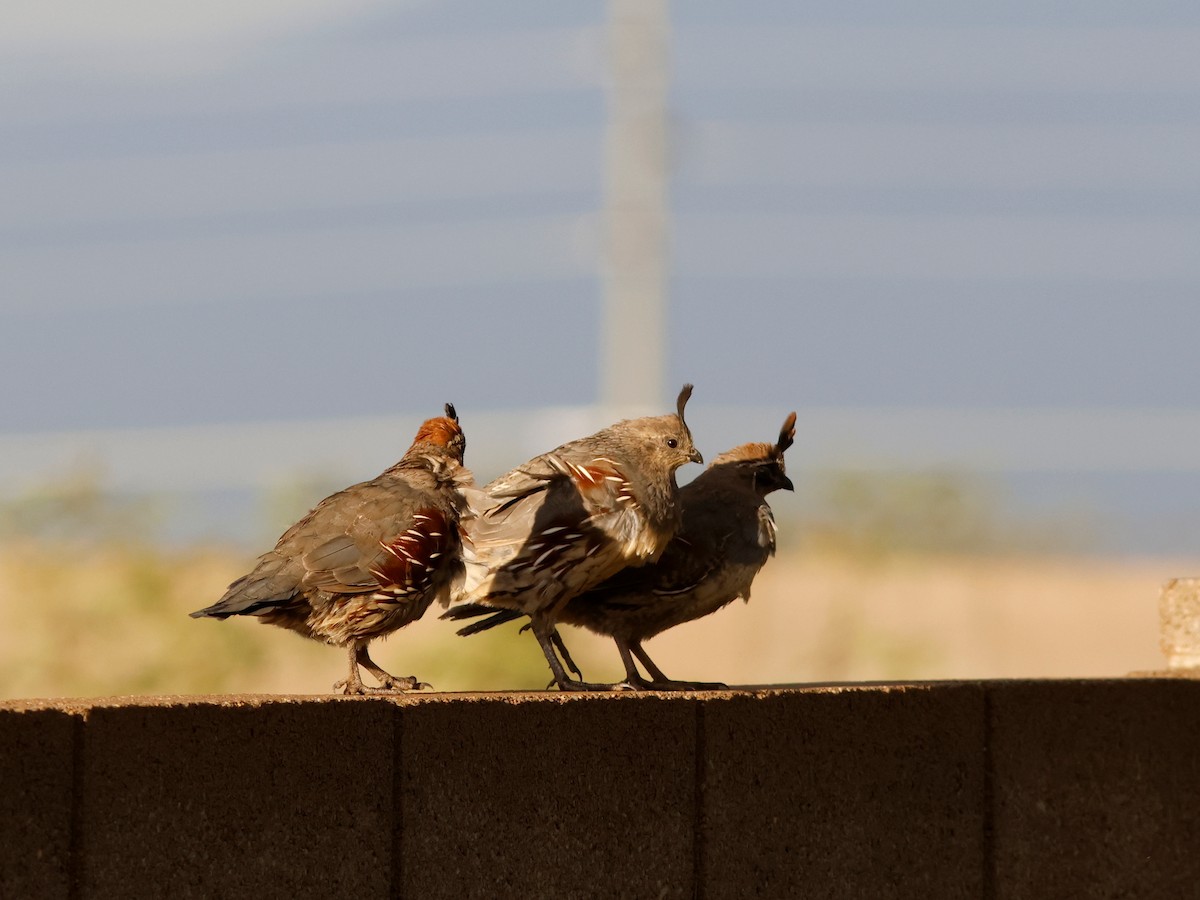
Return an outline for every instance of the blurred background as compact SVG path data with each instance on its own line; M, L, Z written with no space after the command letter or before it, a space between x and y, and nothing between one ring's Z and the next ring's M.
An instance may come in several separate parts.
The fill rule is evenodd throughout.
M249 621L192 621L285 527L328 492L376 474L403 453L418 422L454 401L468 436L468 463L482 480L619 417L669 410L681 382L697 384L688 419L706 457L748 440L772 440L789 409L800 416L788 463L798 492L773 496L782 548L757 581L753 600L654 640L646 647L670 676L747 683L873 679L1122 674L1160 666L1155 602L1161 581L1191 572L1200 542L1200 408L1195 348L1200 312L1200 6L1181 2L856 3L461 0L224 0L187 6L140 1L17 3L0 6L0 602L0 697L218 691L324 692L344 671L343 653ZM540 687L548 677L532 639L509 632L464 640L431 615L376 648L381 665L447 689ZM567 639L590 679L618 677L616 652L602 641L573 631Z

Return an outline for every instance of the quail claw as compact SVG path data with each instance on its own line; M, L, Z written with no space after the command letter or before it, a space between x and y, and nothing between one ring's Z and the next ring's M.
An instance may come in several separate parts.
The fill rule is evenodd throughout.
M376 688L369 688L368 690L381 693L390 692L406 692L418 690L432 690L432 686L428 683L419 681L415 676L406 676L402 677L390 676L383 680L380 686Z
M362 695L368 690L359 679L343 679L334 683L332 688L335 692L340 690L347 695Z

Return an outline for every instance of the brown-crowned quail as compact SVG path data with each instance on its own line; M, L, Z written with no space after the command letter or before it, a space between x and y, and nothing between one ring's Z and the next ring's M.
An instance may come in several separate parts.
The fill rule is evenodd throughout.
M680 526L675 469L688 462L702 462L684 418L684 408L693 388L689 383L679 392L676 414L626 420L534 458L484 487L464 528L465 588L454 600L530 616L532 629L550 666L554 680L561 690L584 690L596 687L568 677L555 650L555 622L567 602L623 569L656 561Z
M273 550L262 555L251 572L233 582L218 603L190 615L226 619L234 615L250 615L326 643L347 648L350 673L333 687L351 695L376 690L409 690L426 686L413 677L394 677L376 665L368 654L368 642L389 634L421 617L434 599L448 601L452 582L462 577L460 518L465 502L461 492L472 484L471 473L462 465L466 442L453 406L446 403L445 416L425 420L402 459L375 478L330 495L284 533ZM366 669L381 683L379 688L363 687L358 666Z
M720 455L692 482L681 489L682 527L655 564L621 571L593 589L572 598L558 614L558 622L580 626L614 639L627 675L623 686L648 689L719 688L720 683L678 682L667 678L642 648L642 642L674 626L711 614L738 597L749 601L752 581L775 550L776 525L765 496L778 489L794 489L785 471L784 453L794 441L796 413L786 417L776 443L747 443ZM451 607L444 617L459 619L488 616L461 629L459 634L470 635L518 617L519 613L471 605ZM559 639L556 644L570 668L577 670ZM642 663L650 677L641 677L633 658Z

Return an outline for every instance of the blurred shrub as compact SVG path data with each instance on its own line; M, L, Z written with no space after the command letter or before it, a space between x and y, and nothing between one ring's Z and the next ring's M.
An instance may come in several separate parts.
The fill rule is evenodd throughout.
M1063 514L1041 523L1015 519L1007 511L1006 499L995 486L982 479L944 472L914 473L844 471L819 474L808 479L802 504L808 509L798 529L800 539L810 550L870 558L899 554L961 555L1077 552L1087 544L1090 537L1086 525Z
M153 499L142 497L125 497L106 490L103 485L103 472L97 467L86 466L77 468L59 478L32 486L18 495L0 501L0 537L7 539L28 538L55 542L92 543L124 542L151 539L160 518L161 508Z

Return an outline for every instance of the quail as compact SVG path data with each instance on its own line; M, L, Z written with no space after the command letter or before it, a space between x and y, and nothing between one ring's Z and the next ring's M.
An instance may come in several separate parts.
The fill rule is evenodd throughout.
M554 624L567 602L628 566L641 566L657 560L680 526L676 469L689 462L703 462L684 418L684 409L693 389L688 383L678 395L675 414L626 420L540 455L486 485L472 503L472 514L464 523L465 584L454 600L530 616L532 630L549 664L554 682L562 690L584 690L601 687L568 677L556 651L559 639Z
M348 651L348 678L333 685L348 694L427 687L414 677L394 677L376 665L368 654L368 644L420 618L435 598L447 602L453 582L462 577L460 521L472 476L462 463L466 443L453 404L445 404L445 415L423 422L405 456L374 479L353 485L324 499L280 537L275 548L259 557L252 571L233 582L219 601L190 615L221 619L246 614ZM359 666L379 680L379 688L363 686Z
M557 622L580 626L614 639L626 672L626 682L618 686L658 690L724 687L720 684L669 680L644 651L641 643L669 628L710 614L738 598L749 601L753 580L776 548L776 525L766 496L777 489L794 490L785 470L784 453L794 442L796 413L786 417L776 443L747 443L720 455L693 481L681 489L682 526L657 562L643 567L624 569L593 589L572 598L559 613ZM470 635L518 617L519 613L476 605L451 607L445 617L460 619L488 616L461 628L459 634ZM577 671L560 639L555 643L568 666ZM641 676L634 658L644 666L650 678Z

